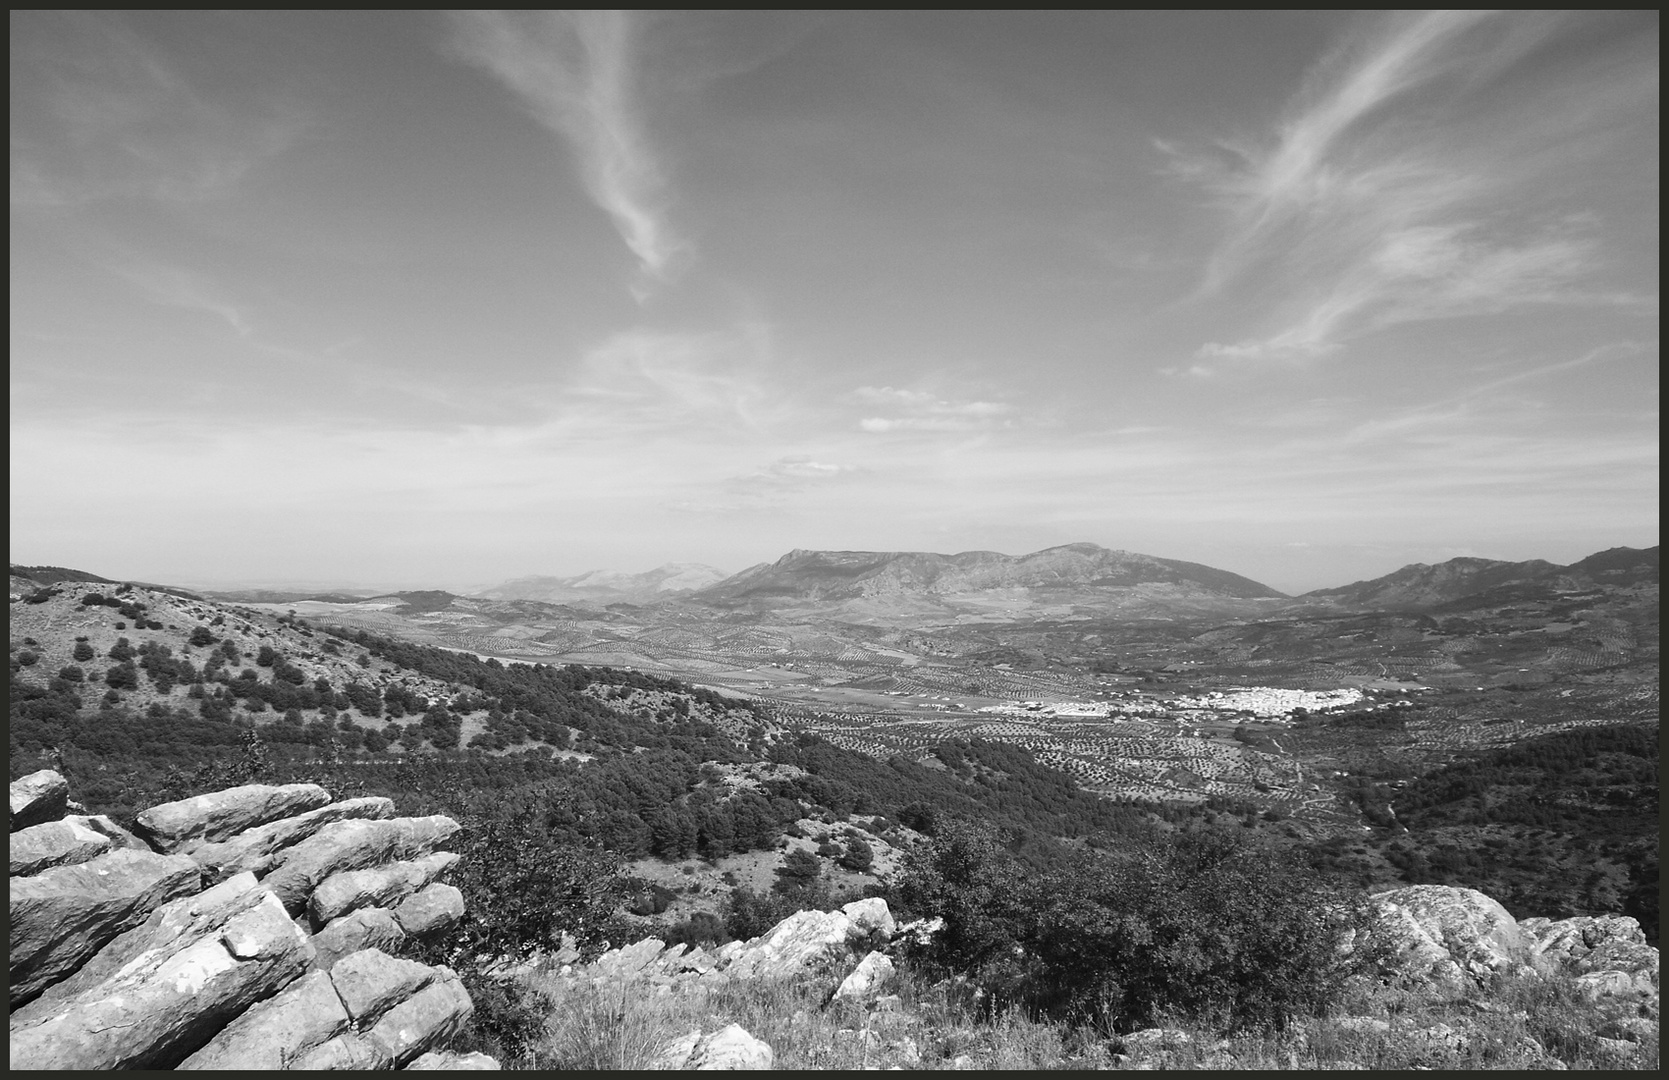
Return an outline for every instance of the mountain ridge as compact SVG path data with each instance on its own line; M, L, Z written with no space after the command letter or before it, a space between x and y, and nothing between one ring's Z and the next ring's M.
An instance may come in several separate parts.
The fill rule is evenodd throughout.
M1302 594L1298 599L1317 599L1354 606L1393 609L1412 609L1443 606L1494 595L1509 600L1527 592L1569 592L1596 586L1624 586L1658 581L1659 550L1656 545L1643 549L1614 547L1563 566L1539 559L1516 562L1463 556L1437 564L1411 563L1380 577Z

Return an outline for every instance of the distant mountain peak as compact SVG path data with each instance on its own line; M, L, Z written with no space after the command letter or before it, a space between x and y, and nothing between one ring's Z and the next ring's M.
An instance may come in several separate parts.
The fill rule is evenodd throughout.
M516 579L483 591L479 595L493 599L510 600L522 599L558 603L591 602L607 605L617 603L651 603L707 587L725 579L726 573L709 565L698 563L667 563L652 570L640 573L605 569L592 571L572 577L535 576Z
M972 599L1000 590L1049 590L1052 605L1106 604L1113 589L1164 588L1180 600L1278 598L1283 595L1250 579L1203 565L1108 549L1093 543L1079 541L1015 557L992 551L966 551L951 555L929 552L836 551L795 548L772 563L756 566L694 594L693 599L722 606L746 604L865 602L874 605L951 602L957 597Z

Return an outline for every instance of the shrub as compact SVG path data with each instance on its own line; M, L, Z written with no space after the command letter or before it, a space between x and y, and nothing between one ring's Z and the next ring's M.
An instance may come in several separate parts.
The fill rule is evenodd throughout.
M713 912L702 911L693 913L686 919L673 924L657 935L667 942L669 946L684 944L693 949L721 943L726 937L725 921Z
M114 690L133 690L138 688L138 670L133 664L125 662L115 665L106 671L104 681Z
M873 863L873 851L863 838L854 836L847 842L845 850L839 860L840 865L846 869L856 872L866 872Z

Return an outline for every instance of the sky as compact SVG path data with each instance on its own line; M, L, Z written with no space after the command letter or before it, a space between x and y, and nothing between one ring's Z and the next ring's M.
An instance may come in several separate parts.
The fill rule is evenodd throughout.
M11 560L197 586L272 583L471 588L522 576L699 562L733 572L796 548L1024 552L1080 541L1217 566L1295 593L1463 555L1568 562L1611 546L1658 543L1658 22L1656 13L505 13L28 11L11 13Z

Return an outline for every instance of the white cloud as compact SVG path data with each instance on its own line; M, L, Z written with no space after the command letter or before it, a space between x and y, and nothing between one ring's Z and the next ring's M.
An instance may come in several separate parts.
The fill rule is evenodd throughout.
M895 415L865 417L858 421L859 430L872 433L915 431L928 432L968 432L995 426L1013 426L1013 407L1005 403L976 400L947 399L923 390L863 386L854 391L852 396L864 404L886 408Z
M675 234L667 218L667 177L650 139L639 99L640 15L621 11L579 11L575 12L466 12L455 15L457 47L464 57L495 74L541 124L568 141L578 159L583 182L596 203L609 214L648 280L665 279L689 246Z
M1197 350L1201 359L1235 362L1309 359L1331 353L1355 338L1400 323L1502 312L1537 304L1652 308L1651 300L1589 285L1603 268L1592 219L1539 220L1515 208L1507 195L1523 182L1547 144L1567 141L1594 123L1587 111L1572 108L1551 122L1514 112L1508 120L1487 110L1533 108L1520 102L1473 111L1467 98L1547 39L1560 24L1555 16L1478 12L1436 12L1390 15L1375 33L1359 37L1321 63L1266 149L1219 146L1208 154L1157 141L1173 175L1211 190L1232 215L1233 227L1210 261L1200 295L1220 294L1228 285L1262 294L1283 289L1263 330L1240 340L1210 341ZM1617 92L1608 86L1583 92L1608 102Z

